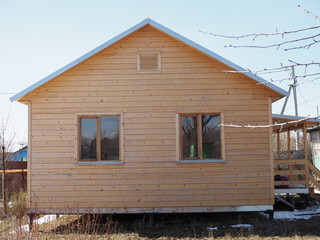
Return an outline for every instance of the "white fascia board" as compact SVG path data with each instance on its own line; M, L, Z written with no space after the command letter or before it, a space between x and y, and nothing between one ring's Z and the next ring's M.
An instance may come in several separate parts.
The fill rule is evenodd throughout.
M307 118L309 117L297 116L290 115L276 114L272 114L272 116L273 118L284 119L295 121L296 121L302 120ZM307 119L306 121L315 122L320 123L320 119L318 118L309 118L311 119Z
M309 189L307 188L300 188L298 189L275 189L275 194L286 194L290 193L295 194L309 194Z
M230 67L240 72L255 80L259 83L264 85L285 96L289 95L287 92L273 84L249 72L246 72L246 70L215 53L205 48L181 35L169 29L154 21L149 18L146 19L127 30L101 45L84 55L65 66L46 77L27 88L10 98L11 102L15 101L37 88L54 78L92 56L107 47L127 36L133 32L144 26L148 24L187 44L196 49L221 62Z

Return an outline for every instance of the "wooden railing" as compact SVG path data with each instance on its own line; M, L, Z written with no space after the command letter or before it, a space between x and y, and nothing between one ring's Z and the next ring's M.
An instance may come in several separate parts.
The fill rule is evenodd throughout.
M308 174L306 166L307 161L304 159L290 159L288 160L274 160L275 168L274 172L275 180L275 188L308 188Z
M274 181L276 189L284 189L289 188L293 189L298 188L308 188L320 190L320 172L309 160L305 159L291 159L287 160L274 160L275 169L274 171L275 181Z
M320 182L319 184L320 176L320 171L309 161L307 161L308 175L309 187L313 188L314 189L320 190Z

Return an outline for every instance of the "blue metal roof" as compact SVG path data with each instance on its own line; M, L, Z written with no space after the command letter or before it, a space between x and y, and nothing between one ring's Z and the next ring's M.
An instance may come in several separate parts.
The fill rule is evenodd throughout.
M280 114L272 114L272 117L275 118L280 119L284 119L292 121L295 121L304 120L309 122L320 123L320 118L316 117L312 118L301 116L286 115Z
M18 100L35 89L68 70L102 50L125 37L148 24L183 42L200 51L215 59L236 70L241 72L251 78L271 89L285 96L288 94L287 92L273 84L262 78L257 76L250 72L248 72L243 68L235 64L215 53L186 38L179 34L165 27L149 18L146 19L127 30L101 45L84 55L65 66L46 77L30 86L9 99L12 101Z

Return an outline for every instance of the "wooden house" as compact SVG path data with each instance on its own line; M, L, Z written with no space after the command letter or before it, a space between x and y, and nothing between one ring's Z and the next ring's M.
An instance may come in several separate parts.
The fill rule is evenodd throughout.
M241 123L246 124L272 124L272 103L287 94L283 90L248 72L233 74L225 71L244 69L150 19L146 19L119 35L14 96L10 100L27 104L29 111L29 130L28 193L31 213L153 213L176 212L261 211L271 210L274 203L274 175L272 139L272 128L225 128L223 124Z

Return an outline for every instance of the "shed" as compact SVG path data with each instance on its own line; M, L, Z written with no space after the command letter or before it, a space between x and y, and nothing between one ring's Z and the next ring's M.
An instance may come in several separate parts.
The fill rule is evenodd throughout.
M287 94L284 90L248 72L233 74L225 71L232 70L244 71L239 66L150 19L146 19L107 42L14 96L10 99L28 105L29 121L28 194L30 213L142 213L197 212L260 211L272 210L274 202L272 128L244 129L227 128L220 124L242 123L247 124L272 124L272 103Z

